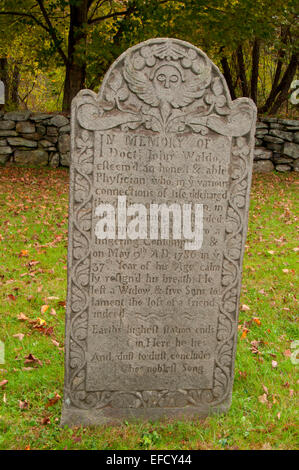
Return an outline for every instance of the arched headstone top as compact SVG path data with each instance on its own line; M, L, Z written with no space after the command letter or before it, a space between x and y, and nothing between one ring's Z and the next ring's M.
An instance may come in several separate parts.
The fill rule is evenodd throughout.
M123 130L128 129L145 129L154 133L176 133L193 132L204 135L211 129L223 135L240 136L249 132L253 121L255 106L252 101L245 98L232 101L224 78L217 67L201 50L186 42L176 39L152 39L126 50L112 65L106 75L98 95L88 90L80 91L73 103L78 109L78 120L82 127L91 130L105 130L119 127Z

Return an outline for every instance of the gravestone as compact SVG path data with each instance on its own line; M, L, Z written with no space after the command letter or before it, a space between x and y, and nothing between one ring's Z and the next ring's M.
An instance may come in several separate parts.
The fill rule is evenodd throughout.
M66 326L65 390L62 425L113 423L129 418L194 417L227 410L231 402L243 255L246 236L253 156L256 110L254 103L246 98L231 100L225 80L217 68L202 51L190 44L176 39L153 39L131 48L118 58L106 75L98 95L88 90L81 90L72 103L67 312Z
M5 103L5 88L4 84L0 79L0 105L6 104Z

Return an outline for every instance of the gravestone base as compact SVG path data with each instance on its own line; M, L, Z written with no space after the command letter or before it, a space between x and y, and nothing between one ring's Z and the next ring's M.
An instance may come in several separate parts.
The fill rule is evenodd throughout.
M64 404L61 420L61 426L77 426L114 425L119 425L126 421L132 422L141 420L142 421L171 420L169 419L190 420L203 419L214 414L221 414L225 413L229 410L231 403L231 396L222 403L216 406L209 408L205 407L169 408L161 408L131 409L129 408L123 409L85 410L80 410L76 408L67 408Z

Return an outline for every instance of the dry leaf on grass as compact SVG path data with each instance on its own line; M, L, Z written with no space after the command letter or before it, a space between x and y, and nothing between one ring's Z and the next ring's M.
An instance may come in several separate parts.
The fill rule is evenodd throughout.
M16 333L18 334L14 334L13 337L17 338L21 341L22 341L25 335L22 333Z

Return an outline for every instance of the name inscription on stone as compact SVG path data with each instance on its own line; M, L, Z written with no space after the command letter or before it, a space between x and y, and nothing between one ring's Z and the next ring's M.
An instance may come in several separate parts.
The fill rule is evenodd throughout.
M231 102L224 80L216 68L203 53L189 44L176 40L151 40L127 51L112 67L105 78L99 97L85 89L74 101L72 113L72 159L70 201L69 275L67 313L66 395L63 416L64 423L94 423L129 415L155 417L169 414L204 415L216 409L227 409L231 393L242 261L246 231L251 172L255 108L249 99L241 99ZM162 236L162 214L158 212L157 221L160 226L155 238L151 231L151 206L157 204L165 207L168 237ZM203 220L200 244L194 232L195 204L201 204ZM194 239L184 237L187 220L185 216L186 204L191 208L190 218ZM107 236L98 237L103 225L103 205L110 207L110 220L106 219ZM136 214L142 205L143 215L136 223ZM175 228L174 218L179 216L179 229Z

